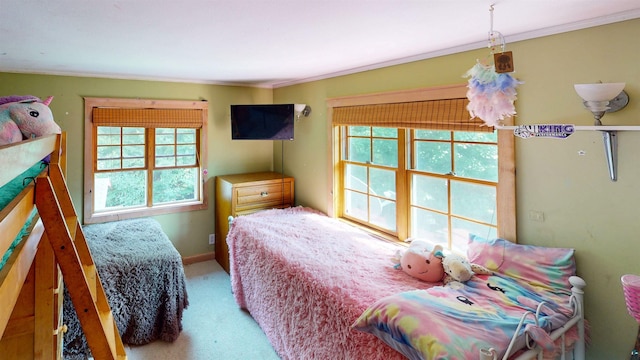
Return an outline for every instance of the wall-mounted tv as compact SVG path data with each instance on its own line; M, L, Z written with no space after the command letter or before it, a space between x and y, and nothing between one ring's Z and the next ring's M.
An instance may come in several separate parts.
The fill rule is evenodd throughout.
M251 105L231 105L231 131L233 140L294 140L294 104L253 104Z

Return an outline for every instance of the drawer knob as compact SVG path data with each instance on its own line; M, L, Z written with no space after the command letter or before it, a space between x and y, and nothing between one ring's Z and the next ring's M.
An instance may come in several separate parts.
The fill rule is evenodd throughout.
M264 191L260 193L261 198L262 197L264 197L268 196L268 192Z

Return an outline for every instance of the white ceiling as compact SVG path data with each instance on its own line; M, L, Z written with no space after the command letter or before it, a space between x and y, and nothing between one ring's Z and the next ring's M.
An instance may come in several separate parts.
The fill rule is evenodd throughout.
M493 30L501 33L510 42L640 17L640 0L208 0L0 0L0 71L226 84L241 84L270 87L276 87L417 60L487 46L491 20L490 8L493 3Z

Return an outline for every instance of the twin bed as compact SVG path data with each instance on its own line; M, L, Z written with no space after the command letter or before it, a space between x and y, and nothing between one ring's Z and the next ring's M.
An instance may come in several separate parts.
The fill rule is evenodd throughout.
M181 256L156 220L149 218L123 220L84 226L84 233L89 246L123 343L131 345L143 345L158 340L173 342L178 338L182 329L182 315L188 304L186 281ZM64 305L64 315L68 330L64 337L64 356L66 360L82 360L90 358L91 353L70 297L65 292Z
M519 245L500 239L489 240L474 236L470 238L468 257L470 261L485 266L494 272L490 275L477 275L460 287L422 282L394 268L391 260L399 245L383 241L349 225L308 208L296 208L267 210L233 219L228 238L232 291L238 305L249 312L261 327L282 359L450 359L555 358L570 351L574 359L584 359L585 338L582 302L584 281L575 276L574 250Z

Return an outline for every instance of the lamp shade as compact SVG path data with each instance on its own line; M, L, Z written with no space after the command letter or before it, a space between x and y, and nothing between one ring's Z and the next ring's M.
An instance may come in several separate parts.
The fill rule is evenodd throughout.
M575 84L574 86L575 90L580 97L585 101L595 101L593 102L609 101L613 99L622 92L626 84L624 83L594 83L592 84Z

